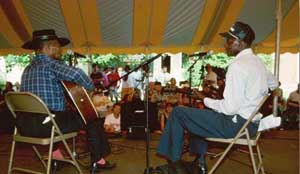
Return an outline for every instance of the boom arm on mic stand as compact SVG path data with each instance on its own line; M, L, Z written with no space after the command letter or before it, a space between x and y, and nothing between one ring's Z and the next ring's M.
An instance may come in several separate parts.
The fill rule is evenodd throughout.
M75 57L86 58L86 56L77 52L72 51L74 50L69 49L68 51L67 49L67 54Z
M196 59L194 63L188 68L188 71L190 71L199 60L205 58L205 57L210 55L213 54L213 51L208 51L210 52L203 52L195 54L188 55L188 57L196 57L197 55L198 59Z
M74 50L68 49L67 51L67 55L69 55L69 61L68 59L69 63L69 66L76 66L78 64L77 59L78 58L86 58L86 56L82 54L72 51Z
M213 52L214 51L210 51L208 52L203 52L195 54L189 55L187 56L189 57L193 57L198 56L198 60L197 58L192 65L188 68L189 74L189 89L188 93L189 97L189 105L192 106L192 89L191 91L192 83L192 71L196 63L200 60L202 60L207 56L211 55Z

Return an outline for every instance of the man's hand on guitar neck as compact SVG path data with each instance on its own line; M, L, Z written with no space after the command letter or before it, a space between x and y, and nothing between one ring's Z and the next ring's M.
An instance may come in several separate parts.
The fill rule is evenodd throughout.
M204 100L205 96L206 97L202 92L197 90L198 89L193 89L193 93L197 96L198 99L203 100Z

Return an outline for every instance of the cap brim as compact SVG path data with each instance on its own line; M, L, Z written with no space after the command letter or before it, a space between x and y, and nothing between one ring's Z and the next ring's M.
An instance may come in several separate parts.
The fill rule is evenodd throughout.
M34 41L29 41L23 44L22 47L23 49L34 50L37 48L37 43L42 40L32 40ZM66 38L57 38L57 39L62 47L70 43L70 40Z
M225 33L220 33L218 34L225 38L230 38L237 39L233 36L231 36L233 35L228 32L223 32Z

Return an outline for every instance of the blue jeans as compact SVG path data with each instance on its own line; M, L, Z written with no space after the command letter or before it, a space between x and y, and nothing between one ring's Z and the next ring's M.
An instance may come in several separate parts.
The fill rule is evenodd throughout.
M168 120L165 128L160 140L157 150L157 154L164 156L170 160L174 162L180 160L184 141L184 130L186 130L190 133L194 135L191 140L190 144L190 148L191 152L200 155L207 153L207 142L203 139L207 137L214 138L233 138L247 120L238 115L236 117L236 122L233 121L234 115L227 115L210 110L205 109L201 110L196 108L182 107L175 107L172 112ZM257 131L258 125L251 122L248 127L249 132L251 136L255 135Z

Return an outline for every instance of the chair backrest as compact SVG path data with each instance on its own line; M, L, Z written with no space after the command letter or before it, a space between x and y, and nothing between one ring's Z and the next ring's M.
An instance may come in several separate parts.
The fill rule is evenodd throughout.
M37 96L29 92L8 92L5 97L5 101L9 109L12 113L15 118L16 118L16 112L22 112L37 113L34 115L38 115L45 114L50 115L51 113L48 109L45 103Z
M263 97L258 105L252 113L245 124L247 124L247 125L251 122L252 122L254 118L259 112L261 108L270 95L271 94L268 94Z
M260 102L256 108L252 113L248 119L244 124L236 135L233 140L233 142L236 142L237 139L242 137L246 135L246 131L247 131L246 129L255 116L258 114L260 109L270 95L271 94L268 94L266 95L262 98ZM256 141L258 140L260 136L260 132L257 132L256 136L254 137Z

